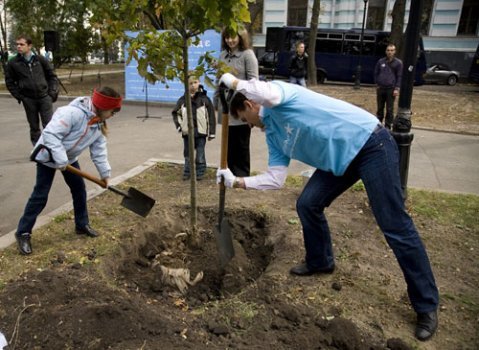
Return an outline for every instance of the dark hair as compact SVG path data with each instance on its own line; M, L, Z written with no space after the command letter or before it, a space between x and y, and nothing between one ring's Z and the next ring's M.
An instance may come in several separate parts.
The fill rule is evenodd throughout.
M229 48L225 41L228 38L239 36L239 42L238 46L240 51L243 51L250 48L250 41L248 32L244 29L236 30L229 28L227 28L222 31L221 38L221 45L222 50L229 50Z
M230 107L230 115L236 119L238 119L238 112L240 111L244 111L246 108L244 102L248 100L242 93L238 92L236 92L232 98L230 102L229 109Z
M16 39L17 40L19 40L24 39L26 41L27 45L31 45L32 44L32 40L31 37L21 34L23 35L19 35Z

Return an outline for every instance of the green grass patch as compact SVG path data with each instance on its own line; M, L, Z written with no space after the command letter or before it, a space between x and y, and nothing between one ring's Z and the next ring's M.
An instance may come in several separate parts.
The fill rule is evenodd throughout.
M474 230L479 230L479 196L466 194L453 194L420 190L409 189L407 203L409 209L414 216L420 215L428 219L432 219L441 224L450 225L461 228L466 228Z

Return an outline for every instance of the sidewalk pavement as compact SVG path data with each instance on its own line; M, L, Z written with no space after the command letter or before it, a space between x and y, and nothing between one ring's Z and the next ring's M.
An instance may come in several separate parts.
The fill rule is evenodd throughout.
M109 158L112 168L112 179L117 177L153 158L183 162L183 143L180 136L175 130L171 118L171 106L151 104L148 109L149 118L137 118L146 114L145 104L131 103L127 101L119 114L110 120L108 143ZM408 186L436 190L479 194L479 136L473 136L412 129L415 135L411 150ZM27 200L34 186L35 176L34 164L27 159L33 146L30 144L28 126L23 108L14 99L5 94L0 96L0 114L2 118L2 127L0 131L0 237L8 234L12 236ZM262 132L256 128L252 130L251 145L251 163L253 171L264 171L267 166L267 149ZM61 176L56 176L48 203L42 215L49 213L71 201L70 193ZM207 143L206 150L207 162L214 166L219 164L221 135L219 126L216 139ZM85 171L96 174L96 170L89 158L89 153L85 152L80 158L80 163ZM298 174L311 168L299 162L292 161L288 174ZM87 181L87 190L98 190L98 186ZM56 102L54 108L69 103L63 99Z

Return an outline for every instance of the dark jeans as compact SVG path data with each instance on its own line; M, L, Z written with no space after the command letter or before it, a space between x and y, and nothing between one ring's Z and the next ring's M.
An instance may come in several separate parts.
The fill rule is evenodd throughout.
M394 91L394 87L388 88L383 87L379 87L377 90L377 111L376 115L382 124L384 120L384 108L386 104L386 118L384 123L387 128L391 129L393 124L394 114L394 104L395 98L393 95Z
M228 167L236 177L246 177L250 175L250 143L251 129L249 125L239 125L237 126L230 126L228 130L228 152L227 159Z
M23 233L32 233L33 228L37 218L47 204L48 196L57 170L41 164L37 164L36 184L32 193L27 203L22 217L19 222L16 234L19 235ZM72 195L75 220L75 224L77 228L81 228L89 224L87 205L87 195L83 178L64 170L62 174L66 183L69 187ZM78 162L70 164L79 169L81 168Z
M24 107L26 114L27 119L30 127L30 136L32 144L35 145L39 138L41 134L40 125L40 119L41 121L43 129L51 119L53 112L52 100L50 96L48 94L44 97L36 99L25 97L21 100Z
M206 169L207 163L206 165L205 150L206 140L206 136L202 136L200 137L195 137L195 150L196 156L195 160L196 166L196 174L197 178L204 176ZM184 145L184 152L183 152L185 160L184 171L184 176L189 178L190 174L189 153L188 136L183 137Z
M412 220L405 209L401 188L399 173L399 157L396 143L388 131L380 126L372 135L348 168L343 176L336 176L331 173L317 169L309 180L297 202L297 211L302 223L306 253L306 262L310 268L325 268L334 266L334 257L329 227L323 211L342 193L360 179L364 183L374 216L388 243L396 257L405 277L409 298L416 312L420 313L435 311L438 305L438 292L425 248Z

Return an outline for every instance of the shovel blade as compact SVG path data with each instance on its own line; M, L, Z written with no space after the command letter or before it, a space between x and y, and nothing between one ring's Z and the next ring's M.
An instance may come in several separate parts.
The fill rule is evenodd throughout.
M152 198L134 188L130 187L128 190L128 196L123 197L121 204L122 206L143 217L146 217L149 213L154 205L156 201Z
M216 230L216 238L220 264L222 267L226 266L229 262L235 255L231 233L231 228L227 219L223 219L219 225Z

